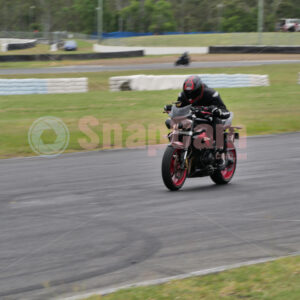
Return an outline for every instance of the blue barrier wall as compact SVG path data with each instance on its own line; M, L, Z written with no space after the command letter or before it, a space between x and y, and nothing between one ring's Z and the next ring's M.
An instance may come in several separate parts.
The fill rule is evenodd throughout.
M109 33L105 33L103 34L103 38L122 38L131 37L146 36L150 36L154 34L152 33L143 33L127 32L113 32Z
M47 94L47 83L45 79L0 79L0 95L17 95L36 94Z
M149 36L156 35L153 33L146 33L128 32L111 32L109 33L103 33L102 38L106 39L107 38L121 38L134 37L145 36ZM218 32L190 32L186 33L182 32L166 32L159 35L170 35L193 34L211 34L220 33ZM97 35L96 33L92 35L92 39L97 39Z

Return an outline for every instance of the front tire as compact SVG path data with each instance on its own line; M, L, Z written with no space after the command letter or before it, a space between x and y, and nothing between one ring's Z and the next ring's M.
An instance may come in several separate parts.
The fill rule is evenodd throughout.
M180 169L180 156L182 152L182 150L176 149L171 146L168 146L165 151L162 162L162 175L163 181L165 185L168 189L172 191L176 191L180 189L183 185L186 179L187 175L187 169L185 168L184 170Z
M233 147L227 150L226 158L226 162L227 162L229 158L230 162L226 167L224 170L217 170L210 176L213 181L217 184L219 185L223 184L227 184L230 182L234 175L236 169L237 159L236 150L234 146Z

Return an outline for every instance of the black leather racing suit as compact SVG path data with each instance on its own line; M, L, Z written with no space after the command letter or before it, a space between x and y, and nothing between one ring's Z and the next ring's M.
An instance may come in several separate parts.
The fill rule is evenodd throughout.
M192 106L218 107L216 108L220 109L220 116L218 116L222 119L226 119L230 116L230 112L227 109L218 92L213 89L208 87L205 84L204 87L203 94L201 98L195 100L192 104ZM178 100L177 107L183 107L191 104L187 98L185 96L183 92L182 91L179 95Z

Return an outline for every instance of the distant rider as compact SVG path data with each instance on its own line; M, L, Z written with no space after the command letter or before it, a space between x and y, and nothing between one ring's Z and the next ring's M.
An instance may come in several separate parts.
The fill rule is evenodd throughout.
M180 58L181 61L185 62L189 62L190 60L190 58L188 52L184 52Z
M188 65L190 62L190 56L189 58L188 52L184 52L178 59L175 64L176 65Z

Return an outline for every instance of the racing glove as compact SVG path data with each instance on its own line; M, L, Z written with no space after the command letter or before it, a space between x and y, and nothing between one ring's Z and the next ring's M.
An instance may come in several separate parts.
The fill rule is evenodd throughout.
M167 111L165 112L170 111L171 111L172 107L172 105L165 105L164 107L164 111Z
M211 109L211 111L213 115L213 116L217 117L221 117L222 116L222 112L221 109L220 109L216 107L215 107Z
M217 107L213 107L211 110L211 111L213 115L214 116L222 119L226 119L230 117L230 112L225 111L225 112L221 109Z

